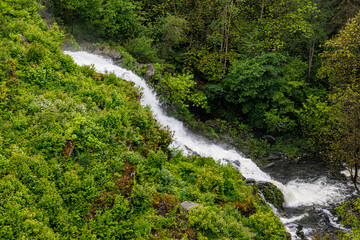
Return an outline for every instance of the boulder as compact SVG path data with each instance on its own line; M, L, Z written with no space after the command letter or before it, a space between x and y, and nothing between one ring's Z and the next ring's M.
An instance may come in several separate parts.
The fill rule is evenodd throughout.
M188 212L190 209L191 208L200 204L188 201L186 201L181 203L181 207L186 211Z
M303 229L303 226L302 225L298 225L297 228L297 229L296 233L298 237L300 237L301 240L303 240L307 239L305 236Z
M224 164L232 163L231 162L231 161L225 158L223 158L222 160L221 158L221 163Z
M147 64L146 69L145 76L144 74L144 79L148 80L149 79L154 76L156 71L154 65L150 64Z
M142 69L144 66L144 64L141 64L137 62L135 64L135 68L140 69Z
M88 51L90 51L94 53L95 54L100 55L111 58L115 63L120 62L123 57L123 56L121 52L115 49L111 49L103 45L98 46L95 50L91 51L93 49L88 48Z

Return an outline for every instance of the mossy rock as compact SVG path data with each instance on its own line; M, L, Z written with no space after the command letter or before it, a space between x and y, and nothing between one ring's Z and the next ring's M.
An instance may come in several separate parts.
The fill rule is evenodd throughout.
M270 203L280 210L284 210L284 209L283 205L285 201L283 193L272 183L268 182L257 182L258 191L262 193L266 201Z

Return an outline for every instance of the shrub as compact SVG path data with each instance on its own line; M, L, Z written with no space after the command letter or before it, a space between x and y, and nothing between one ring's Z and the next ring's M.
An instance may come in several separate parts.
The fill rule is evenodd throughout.
M131 195L132 201L132 208L134 209L134 213L138 215L144 214L145 212L149 210L152 204L152 196L155 191L154 187L148 186L144 186L137 184L136 183L133 190Z
M190 226L200 231L209 236L214 237L219 236L222 231L223 231L223 227L225 223L224 220L219 214L218 210L214 208L199 205L194 207L190 208L188 219Z
M255 214L254 214L249 217L249 226L252 231L255 232L256 236L255 238L261 240L271 240L286 239L286 233L278 217L273 214L275 213L269 212L259 212Z

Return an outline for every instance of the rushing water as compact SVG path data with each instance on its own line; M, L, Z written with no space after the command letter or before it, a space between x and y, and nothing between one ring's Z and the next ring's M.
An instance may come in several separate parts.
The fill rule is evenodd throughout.
M162 109L161 105L154 92L146 83L144 80L132 72L117 66L113 64L112 60L85 52L64 52L72 57L77 64L82 65L93 65L98 72L112 72L125 80L134 82L136 87L140 88L143 93L141 104L150 106L155 117L159 123L170 128L174 135L174 141L171 147L180 149L185 153L195 152L203 156L211 157L223 163L226 162L238 163L233 165L238 167L240 172L247 178L251 178L257 181L266 181L271 182L277 186L284 194L285 200L285 213L278 213L281 219L295 239L297 229L299 225L303 226L304 235L310 238L318 231L325 232L330 228L335 229L341 228L329 209L351 195L352 189L349 185L336 179L332 179L330 174L325 170L323 166L309 165L302 168L291 169L291 165L268 173L263 172L251 159L244 157L241 153L234 149L212 143L204 138L189 131L182 122L166 114ZM290 173L292 176L285 176Z

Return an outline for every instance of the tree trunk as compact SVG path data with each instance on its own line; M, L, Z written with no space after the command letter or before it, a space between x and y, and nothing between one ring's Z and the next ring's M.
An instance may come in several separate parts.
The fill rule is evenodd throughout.
M233 1L231 1L231 8L229 12L228 25L226 30L225 43L225 50L224 65L224 69L226 66L227 57L229 41L230 33L231 20L233 7Z
M262 3L260 15L260 21L261 21L263 17L263 13L265 5L265 0L263 0Z
M309 56L308 71L308 77L310 78L312 66L313 59L315 47L316 37L315 38L315 34L314 32L314 36L310 42L309 52Z

